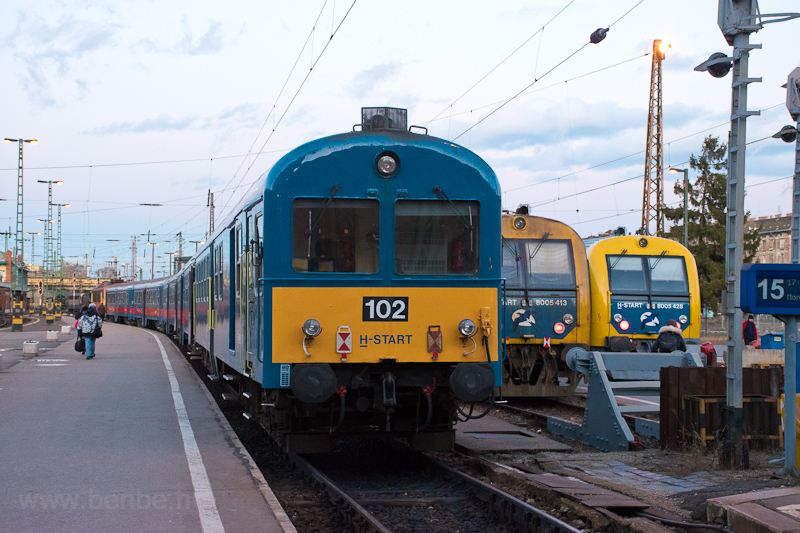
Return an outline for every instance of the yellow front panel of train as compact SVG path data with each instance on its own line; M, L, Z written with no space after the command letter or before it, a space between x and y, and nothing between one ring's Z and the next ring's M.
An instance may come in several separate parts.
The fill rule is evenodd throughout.
M330 288L295 288L281 287L272 289L272 363L341 362L344 358L347 363L376 362L391 358L399 362L471 362L488 360L483 342L484 324L488 327L491 359L497 361L498 291L493 288ZM320 335L304 343L303 323L309 319L318 320L322 328ZM458 330L459 321L470 318L478 327L473 337L464 340Z

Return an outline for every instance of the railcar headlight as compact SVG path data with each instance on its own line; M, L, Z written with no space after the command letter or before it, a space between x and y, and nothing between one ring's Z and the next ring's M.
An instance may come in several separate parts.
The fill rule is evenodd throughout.
M569 314L565 314L562 318L562 319L565 324L570 325L574 322L574 318L573 315Z
M458 329L460 333L463 337L470 337L475 334L477 329L475 323L470 319L465 319L459 322Z
M376 163L376 169L381 176L386 178L391 177L397 172L399 165L399 160L395 153L384 153L378 156Z
M302 327L302 331L306 336L311 338L315 337L319 335L321 331L321 325L317 320L313 319L309 319L304 322Z
M682 324L686 324L688 321L688 317L685 315L681 315L678 320Z
M648 243L647 239L643 238L640 238L638 242L638 245L643 248L646 247L647 247Z
M555 333L560 335L561 334L565 331L565 326L562 322L557 322L554 326L553 328Z
M613 318L614 322L619 323L622 321L622 315L618 313L613 316Z
M515 229L519 230L523 230L526 226L527 222L524 217L515 217L513 221L513 225Z
M626 320L622 320L619 325L621 330L626 331L629 329L630 325L628 321Z

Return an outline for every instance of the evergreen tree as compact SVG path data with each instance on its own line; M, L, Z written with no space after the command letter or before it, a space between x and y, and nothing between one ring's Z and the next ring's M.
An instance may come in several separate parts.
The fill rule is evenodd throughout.
M690 167L696 175L693 181L690 175L688 187L688 247L696 260L700 282L701 303L703 308L717 312L721 294L725 287L725 265L726 219L725 215L727 188L727 146L719 142L719 137L709 136L704 139L701 156L696 157L693 153L690 158ZM674 223L665 236L682 243L684 212L684 188L683 179L678 179L673 190L681 200L679 207L664 209L665 217ZM756 253L761 237L756 230L745 233L744 244L744 262L750 262ZM746 213L743 222L748 218L749 213Z

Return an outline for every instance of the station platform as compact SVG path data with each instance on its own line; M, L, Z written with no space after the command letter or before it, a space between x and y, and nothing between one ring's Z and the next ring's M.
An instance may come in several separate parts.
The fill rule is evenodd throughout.
M93 360L74 351L75 333L60 335L60 325L74 325L74 319L65 318L56 325L27 324L23 332L10 332L10 328L0 329L0 348L4 356L0 362L0 451L0 522L4 531L29 531L46 532L83 531L292 532L296 531L255 464L185 358L165 336L148 330L106 323ZM22 343L30 339L41 340L39 356L29 358L22 356ZM58 341L46 341L46 332L58 328Z

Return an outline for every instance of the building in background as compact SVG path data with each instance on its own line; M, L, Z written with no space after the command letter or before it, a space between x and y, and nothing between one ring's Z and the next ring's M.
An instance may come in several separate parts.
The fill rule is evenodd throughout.
M791 263L791 215L778 215L768 217L759 217L755 219L748 220L746 224L746 231L757 230L761 237L761 241L754 262L761 263Z

